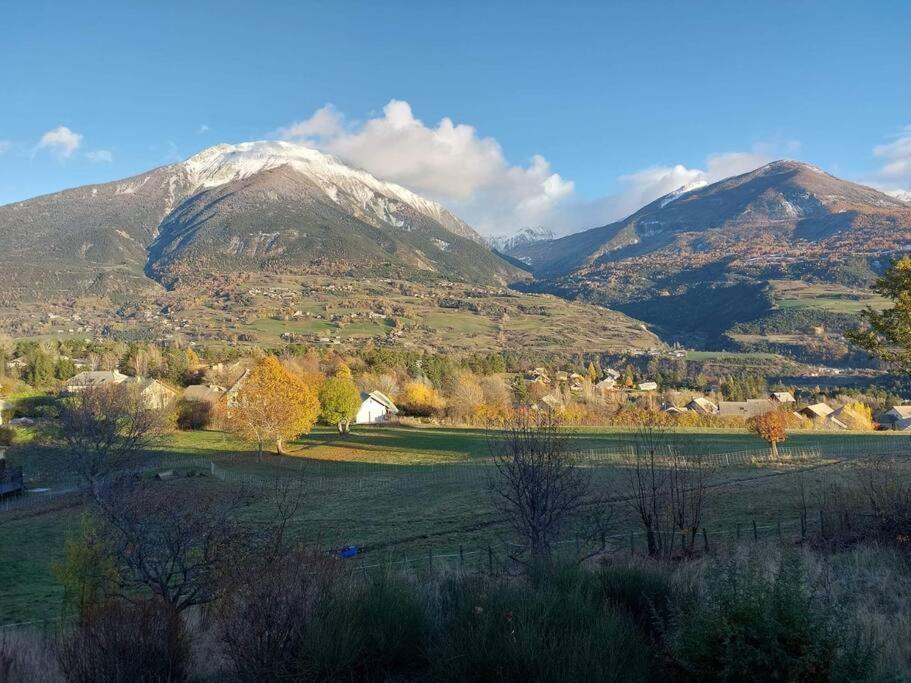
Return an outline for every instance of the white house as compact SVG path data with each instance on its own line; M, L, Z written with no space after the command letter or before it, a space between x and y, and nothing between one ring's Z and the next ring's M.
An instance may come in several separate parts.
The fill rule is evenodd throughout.
M354 420L355 424L377 424L387 422L387 415L397 415L399 411L391 399L377 389L368 394L362 393L362 403L358 410Z
M641 391L654 391L658 389L657 383L653 381L645 381L647 382L642 382L638 384L638 389Z

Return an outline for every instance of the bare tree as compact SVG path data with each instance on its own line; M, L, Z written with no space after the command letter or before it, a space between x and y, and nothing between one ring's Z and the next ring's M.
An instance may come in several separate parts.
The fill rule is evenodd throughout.
M497 506L506 515L512 528L522 540L533 564L548 563L563 532L582 522L604 521L596 515L586 514L597 504L590 497L592 487L589 472L579 467L578 457L568 449L567 432L553 414L522 410L498 431L489 432L488 441L495 472L489 484Z
M138 455L155 443L167 428L164 412L148 408L140 396L127 384L116 384L87 389L77 395L67 399L60 416L61 438L77 472L94 494L103 479L133 464Z
M253 490L246 488L213 490L185 487L179 482L160 482L126 478L109 479L99 487L95 505L103 524L102 532L111 554L120 564L121 593L125 596L135 595L136 589L144 587L180 612L192 606L211 602L234 589L243 578L235 575L239 567L255 563L259 565L272 563L290 552L289 526L301 506L302 491L297 481L277 480L272 490ZM255 500L267 514L266 519L251 523L243 513Z
M144 587L180 612L194 605L209 603L219 596L223 585L222 576L232 564L242 562L255 547L250 530L240 523L239 512L249 501L249 495L243 491L232 493L181 489L176 484L124 479L101 486L96 501L103 523L103 534L114 556L121 565L120 578L122 591L125 597L135 594L136 589Z
M696 534L702 522L709 488L710 469L700 454L686 454L675 441L672 432L658 425L646 425L638 429L631 454L627 458L621 479L625 487L619 495L628 502L644 529L649 556L671 557L675 550L675 538L679 536L681 540L680 551L692 552Z

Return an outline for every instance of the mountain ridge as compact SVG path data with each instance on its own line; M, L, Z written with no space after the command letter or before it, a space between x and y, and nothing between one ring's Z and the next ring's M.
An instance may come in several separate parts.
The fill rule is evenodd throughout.
M393 183L385 182L317 150L286 142L262 141L210 147L186 160L115 181L78 187L0 206L0 233L8 247L0 257L21 293L40 293L42 281L51 284L54 294L82 293L103 274L129 290L140 284L145 273L173 285L176 276L154 260L156 254L166 254L173 263L179 250L200 254L194 239L208 237L208 265L231 262L238 269L314 267L328 255L318 250L327 248L341 270L371 269L377 257L382 256L380 271L401 276L415 270L421 275L502 284L522 275L520 270L491 252L477 232L442 206ZM222 242L208 230L217 221L218 204L211 205L208 212L194 214L197 224L176 229L174 212L190 203L199 209L199 198L221 195L221 203L227 203L224 188L243 189L248 200L256 202L241 210L239 194L232 200L233 215L246 223L220 226ZM269 231L278 233L270 248L237 248L236 241L249 242L262 232L255 224L271 214L277 221ZM254 193L248 180L271 178L282 190L271 192L261 182ZM362 247L364 252L339 255L335 243ZM169 228L166 236L180 235L165 245L160 234L165 225ZM301 242L301 236L319 231L323 238ZM28 283L14 274L28 271ZM281 202L297 201L297 206L278 206ZM286 257L268 259L278 250Z

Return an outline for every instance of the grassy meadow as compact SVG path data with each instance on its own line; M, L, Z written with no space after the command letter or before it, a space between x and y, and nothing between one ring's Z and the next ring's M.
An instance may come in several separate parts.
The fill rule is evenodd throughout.
M348 436L322 427L292 445L290 455L257 458L251 447L222 432L176 432L146 457L149 470L173 469L178 476L161 486L209 487L230 492L240 486L265 493L276 478L300 481L304 502L294 521L294 532L300 540L333 550L352 543L361 549L360 561L372 564L406 560L424 562L431 555L477 550L511 541L512 535L489 495L489 441L484 429L388 426L356 429ZM911 443L905 435L885 433L794 433L784 445L784 452L800 452L803 460L771 462L764 458L765 443L742 430L680 431L672 435L680 449L706 455L750 451L751 458L718 463L711 476L711 493L705 522L712 544L732 538L739 526L746 536L755 521L762 535L777 533L771 529L781 522L787 534L793 531L797 513L793 471L805 468L808 485L823 492L845 474L843 461L875 452L904 453ZM84 507L75 493L65 454L53 447L31 443L11 449L10 461L23 465L31 486L60 494L28 493L24 504L0 507L0 528L7 550L0 557L0 580L8 588L0 594L0 624L58 617L63 596L51 569L62 557L65 539L79 530ZM618 547L629 549L630 533L638 530L629 505L622 501L628 489L628 471L617 458L637 441L634 429L579 428L572 435L573 447L582 453L597 495L616 501L611 506L610 529ZM266 506L252 505L249 515L270 515Z

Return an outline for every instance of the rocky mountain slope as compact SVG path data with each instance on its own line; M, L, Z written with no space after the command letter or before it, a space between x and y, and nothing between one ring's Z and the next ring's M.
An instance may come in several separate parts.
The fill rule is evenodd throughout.
M5 246L0 258L6 278L4 290L21 296L119 290L130 291L149 285L143 274L170 284L182 279L232 271L322 272L354 272L502 283L520 275L518 270L491 252L476 231L438 204L304 146L283 142L255 142L212 147L184 161L117 182L81 187L0 207L0 236Z
M772 306L766 293L768 280L798 280L866 287L891 255L911 249L911 205L871 188L840 180L812 166L796 161L777 161L748 173L702 187L686 188L656 200L622 221L555 240L521 245L507 253L530 266L539 280L534 287L616 307L655 325L668 334L697 342L718 335L733 323L756 318Z

